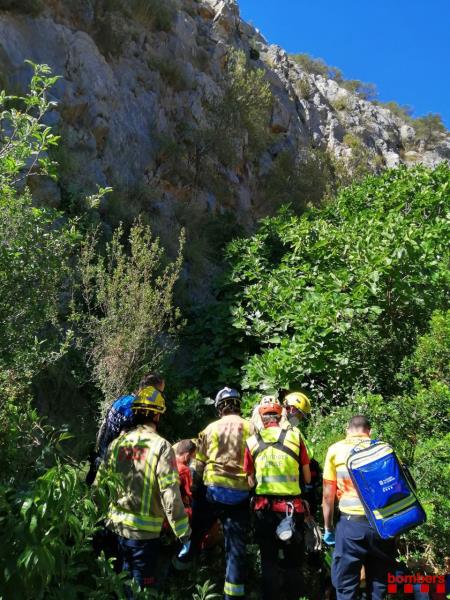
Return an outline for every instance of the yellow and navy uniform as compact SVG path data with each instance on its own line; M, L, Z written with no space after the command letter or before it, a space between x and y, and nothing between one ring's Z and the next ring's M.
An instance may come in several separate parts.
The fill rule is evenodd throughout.
M355 487L351 479L346 465L349 454L356 445L370 441L369 434L350 434L344 439L330 446L327 453L324 466L323 477L323 481L336 485L336 495L339 501L339 510L343 513L351 515L365 515L365 511Z
M198 436L195 471L203 477L203 483L207 486L216 486L249 491L247 477L243 469L245 448L247 440L253 432L253 425L235 413L223 417L207 426Z
M159 537L165 516L178 539L183 538L191 534L188 519L180 494L179 479L174 451L169 443L157 433L152 425L141 425L131 431L123 434L111 443L108 449L104 469L121 475L123 480L123 488L118 498L110 507L106 525L112 531L125 538L137 540L145 540Z
M246 561L246 544L249 521L248 501L249 487L243 466L247 438L253 433L253 425L238 415L231 414L224 416L209 425L199 434L195 465L196 473L206 486L205 496L197 498L193 511L191 549L198 550L202 537L219 518L221 522L224 534L226 553L226 569L224 587L224 600L232 600L245 597Z

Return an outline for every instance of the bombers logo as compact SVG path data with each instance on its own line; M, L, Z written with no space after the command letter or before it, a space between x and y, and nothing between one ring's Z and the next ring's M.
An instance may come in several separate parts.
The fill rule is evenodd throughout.
M438 594L445 594L445 576L441 575L425 575L418 573L412 575L388 573L388 580L387 593L392 594L402 592L406 594L415 592L414 587L420 585L420 591L424 593L434 592Z

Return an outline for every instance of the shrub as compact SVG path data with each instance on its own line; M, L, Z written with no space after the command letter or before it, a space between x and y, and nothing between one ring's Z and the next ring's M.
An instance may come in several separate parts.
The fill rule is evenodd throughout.
M305 53L300 53L298 54L290 55L290 58L300 65L302 69L311 74L318 75L329 79L333 79L339 82L342 80L342 72L336 67L332 67L326 64L324 60L320 58L314 58Z
M290 151L282 152L276 157L270 170L262 182L261 191L266 203L265 207L267 212L273 213L283 204L290 204L295 213L299 214L309 205L318 205L328 196L335 192L338 183L333 161L328 152L317 149L309 148L303 160L296 160Z
M346 423L352 414L366 414L372 422L373 436L391 443L400 457L411 469L418 485L418 493L427 513L427 523L407 534L403 541L403 553L407 562L437 571L443 568L446 548L445 537L450 525L449 518L450 504L447 491L450 484L449 472L446 466L449 456L450 395L449 378L450 313L436 312L430 322L430 330L418 339L417 345L411 356L404 360L400 377L404 393L392 397L373 395L358 396L343 406L332 408L329 414L319 416L311 428L310 437L315 443L314 447L318 457L323 461L328 446L343 436Z
M245 55L241 50L230 54L228 62L226 80L226 89L224 97L221 103L215 107L216 112L219 122L221 122L223 131L229 130L228 135L238 135L238 139L242 134L242 130L246 130L248 134L247 154L251 158L257 158L267 146L271 139L268 128L271 108L273 101L270 85L265 78L265 73L263 69L255 69L248 66Z
M47 100L48 91L57 78L51 76L49 67L43 65L34 65L29 94L23 97L7 97L4 92L0 93L0 270L0 318L2 322L2 335L0 339L0 380L6 397L12 395L19 397L34 375L45 365L57 359L64 349L61 345L65 336L59 322L61 294L67 287L71 255L78 240L78 234L73 226L64 222L61 213L51 209L34 207L28 190L22 186L30 178L44 174L54 176L53 164L42 154L58 140L42 122L45 114L55 105Z
M312 90L309 81L306 77L302 77L302 78L299 83L298 87L300 96L302 99L309 100L311 97Z
M375 84L371 83L365 83L359 80L343 80L340 85L345 89L351 92L356 94L365 100L372 101L376 99L377 95L377 89Z
M21 13L29 14L33 16L36 16L43 10L44 6L41 0L0 0L0 10L8 10Z
M331 102L332 107L338 112L347 110L349 106L349 100L347 96L340 96Z
M427 148L439 142L442 138L442 134L446 133L447 131L443 123L440 115L430 113L424 116L414 119L412 123L415 130L417 139L422 140Z
M347 146L351 149L351 156L346 162L347 167L353 181L359 181L375 170L381 168L380 159L374 152L369 150L360 137L352 133L349 132L344 135L343 144Z
M176 14L176 7L173 0L132 0L130 7L133 14L139 21L160 31L170 31L172 26L173 21Z
M384 102L376 101L375 103L380 106L389 110L397 117L405 121L406 122L410 122L412 116L413 110L411 106L405 105L401 105L394 101Z
M250 240L232 242L230 249L231 268L229 273L230 299L234 327L240 329L248 339L250 347L259 347L246 365L244 385L249 388L286 388L299 383L307 384L317 397L342 401L359 388L390 393L398 387L394 377L404 356L434 310L443 306L448 278L448 250L444 241L448 235L448 226L443 219L445 202L443 192L450 177L448 166L443 165L432 171L423 168L390 170L379 177L369 177L362 183L343 190L335 201L322 211L312 211L299 218L283 213L280 217L264 221L258 233Z
M158 71L165 82L176 91L183 91L190 88L189 82L187 80L181 65L172 58L165 58L154 55L148 59L148 65L150 69Z
M171 30L174 18L176 14L176 5L174 0L106 0L105 5L106 11L116 11L133 18L145 25L154 28L158 30L167 32Z
M93 369L93 379L105 397L105 406L120 394L135 387L143 374L159 368L174 345L174 334L179 323L179 315L173 304L173 289L180 273L182 262L183 236L180 237L179 255L174 262L164 266L164 255L158 240L153 238L149 227L137 221L131 229L128 240L129 254L123 240L123 230L119 226L115 231L111 242L106 245L106 257L97 256L98 240L95 235L83 241L80 262L80 289L83 311L75 310L73 318L84 336L88 359Z

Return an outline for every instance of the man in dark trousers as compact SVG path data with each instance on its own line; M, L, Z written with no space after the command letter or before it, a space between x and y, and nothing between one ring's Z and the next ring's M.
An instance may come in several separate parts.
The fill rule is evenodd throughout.
M355 446L370 443L370 424L366 416L358 415L351 418L348 425L346 438L330 446L325 461L323 476L323 511L325 531L324 542L329 545L335 545L332 567L332 580L336 590L338 600L357 600L360 582L361 568L365 566L366 585L367 595L373 600L383 600L386 596L388 571L395 572L395 541L382 539L366 518L364 508L347 469L347 458ZM336 498L339 502L339 517L335 531L333 523Z

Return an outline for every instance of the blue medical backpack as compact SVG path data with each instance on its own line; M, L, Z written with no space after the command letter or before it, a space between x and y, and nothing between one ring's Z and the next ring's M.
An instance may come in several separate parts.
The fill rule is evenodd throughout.
M407 470L399 461L393 449L389 444L376 440L371 440L369 445L364 443L356 446L351 452L347 460L347 469L364 507L367 518L373 525L383 539L388 539L426 522L426 514L415 494L415 486L411 476Z

